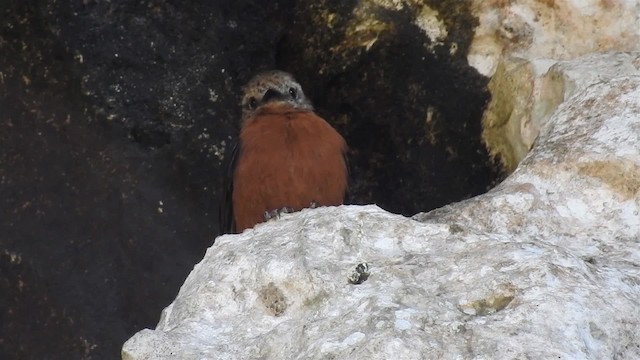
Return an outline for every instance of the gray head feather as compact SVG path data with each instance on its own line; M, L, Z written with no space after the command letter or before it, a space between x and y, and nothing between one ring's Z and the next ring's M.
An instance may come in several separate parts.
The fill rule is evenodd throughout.
M243 123L250 119L264 104L275 102L283 102L295 108L313 110L312 104L306 97L300 85L291 74L281 71L273 70L260 73L252 78L243 89L244 92L241 104L242 106L242 121Z

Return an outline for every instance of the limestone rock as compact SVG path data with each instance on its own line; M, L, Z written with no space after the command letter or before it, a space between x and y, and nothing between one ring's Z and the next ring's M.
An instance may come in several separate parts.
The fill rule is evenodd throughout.
M507 171L512 171L524 157L533 144L540 130L554 112L560 103L569 98L575 91L595 82L604 81L624 76L640 76L640 52L611 52L609 53L595 53L582 56L574 61L570 60L554 62L550 61L531 61L520 58L509 57L502 59L489 85L493 97L483 117L483 139L492 155L500 158Z
M410 219L388 213L374 206L321 208L288 215L239 235L220 237L186 279L175 301L165 309L155 330L142 330L123 345L122 359L221 359L244 358L283 359L409 359L562 358L640 358L640 318L640 152L640 76L609 78L576 87L543 126L532 151L509 178L489 193Z
M482 74L492 78L489 88L493 97L483 118L483 139L491 155L500 161L507 173L512 171L530 148L540 129L540 122L546 120L558 104L563 101L561 89L553 88L557 83L554 70L545 76L550 67L558 61L567 61L594 53L640 51L640 29L638 22L640 18L640 4L636 1L572 1L568 0L548 1L525 0L503 1L475 1L472 6L479 22L467 55L468 62ZM606 71L600 72L584 68L575 70L580 76L568 75L575 81L585 74L606 75ZM610 69L622 68L615 62L620 59L611 58L612 63L603 65ZM598 66L602 65L602 60L597 60Z
M492 76L501 60L513 56L530 60L543 59L568 60L594 52L640 50L640 28L638 22L640 15L640 6L637 1L584 1L556 0L552 1L522 0L505 1L497 0L474 0L474 7L479 23L468 56L469 63L484 75Z

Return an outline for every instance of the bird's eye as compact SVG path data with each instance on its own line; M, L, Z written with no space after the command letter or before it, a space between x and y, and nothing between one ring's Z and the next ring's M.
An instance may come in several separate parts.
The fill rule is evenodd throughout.
M257 105L257 100L253 97L251 97L248 102L249 109L253 110L256 109Z
M297 97L297 90L294 88L292 86L289 90L289 93L293 99L296 99Z

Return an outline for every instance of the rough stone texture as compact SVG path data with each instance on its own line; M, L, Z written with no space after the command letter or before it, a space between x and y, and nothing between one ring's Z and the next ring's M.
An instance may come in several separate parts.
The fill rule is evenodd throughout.
M155 330L142 330L123 345L122 359L217 358L309 359L417 359L421 358L466 359L506 358L561 359L635 359L640 355L640 263L640 76L631 75L585 83L562 93L567 97L543 127L533 149L514 173L489 193L409 219L388 213L374 206L323 208L292 214L239 235L221 237L189 275L175 301L165 309ZM589 58L566 69L581 68L594 59ZM564 77L584 76L567 70ZM609 58L600 59L604 68Z
M533 62L518 58L506 58L501 61L496 72L489 83L489 88L492 93L492 100L483 116L483 140L489 145L491 154L499 158L507 171L511 172L525 156L533 144L540 130L562 101L569 97L574 91L594 82L607 80L624 75L640 75L640 52L621 53L612 52L603 54L599 53L582 56L579 62L565 61L541 61Z
M640 50L640 28L637 24L640 20L640 2L633 0L591 1L557 0L474 0L472 8L480 21L468 54L469 63L481 73L490 76L494 74L500 62L505 58L516 57L532 60L543 59L568 60L594 52Z
M493 95L492 99L483 116L483 139L490 147L492 155L498 157L509 172L513 171L520 161L529 151L532 144L539 132L539 127L532 131L525 127L531 117L534 86L533 72L530 63L522 59L515 58L510 61L504 61L499 64L496 72L489 83L489 88ZM557 93L546 94L546 95L556 95L549 100L557 102L562 101ZM525 135L533 135L531 139ZM532 141L528 144L526 140Z
M493 157L499 160L507 173L511 172L524 157L530 148L543 122L563 99L558 97L559 92L549 92L542 77L555 62L569 60L595 52L617 51L640 51L640 1L631 1L515 0L511 1L495 0L477 0L471 6L478 19L478 25L468 52L468 62L482 74L492 77L489 87L492 97L488 109L483 116L483 140Z
M411 215L483 192L493 184L499 172L480 140L480 118L489 96L486 88L487 80L465 61L476 21L467 1L431 1L432 6L390 8L384 1L288 0L232 0L179 2L163 0L79 1L3 0L0 11L0 261L0 336L0 358L50 358L53 351L62 358L116 358L123 342L138 330L156 324L158 313L173 299L181 283L218 233L217 200L224 171L221 161L237 128L239 87L258 70L277 67L295 73L321 114L337 127L350 143L353 203L376 203L391 211Z

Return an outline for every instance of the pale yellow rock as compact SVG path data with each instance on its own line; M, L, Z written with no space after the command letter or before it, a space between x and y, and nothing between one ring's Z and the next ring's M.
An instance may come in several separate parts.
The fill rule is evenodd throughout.
M480 22L475 34L468 57L468 62L484 75L491 76L495 73L500 58L517 57L530 60L543 59L568 60L593 52L612 51L629 51L640 50L640 3L636 1L609 0L603 1L538 0L474 0L474 11Z

